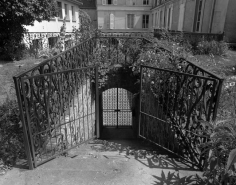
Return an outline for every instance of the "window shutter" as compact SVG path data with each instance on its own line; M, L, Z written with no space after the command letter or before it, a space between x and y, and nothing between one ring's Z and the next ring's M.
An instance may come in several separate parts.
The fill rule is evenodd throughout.
M113 0L113 4L116 5L117 5L117 0Z
M115 19L114 14L110 14L110 29L114 29L115 27Z
M106 5L106 0L102 0L102 5Z

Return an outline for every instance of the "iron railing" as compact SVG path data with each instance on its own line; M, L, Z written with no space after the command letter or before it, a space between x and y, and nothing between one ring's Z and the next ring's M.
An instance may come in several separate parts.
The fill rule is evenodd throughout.
M158 38L159 39L167 34L172 35L170 36L175 36L182 35L183 37L184 38L189 41L199 42L203 40L206 41L211 41L213 40L218 41L222 41L224 38L224 33L219 34L211 33L202 33L190 32L182 31L184 32L171 30L167 31L162 29L154 29L154 37Z
M99 94L110 88L117 88L114 83L114 74L120 70L114 70L115 69L127 68L137 61L140 53L150 41L139 33L101 33L98 37L94 37L67 50L14 77L17 94L24 131L24 139L30 168L33 168L93 137L99 137ZM199 125L204 121L214 120L217 113L217 107L222 83L222 79L214 74L184 59L178 59L176 62L177 69L173 71L166 69L158 69L146 66L141 66L141 85L140 92L136 83L130 82L128 85L121 82L119 88L123 88L133 93L140 93L141 100L140 121L140 136L160 145L184 157L199 167L202 167L204 161L196 147L207 139ZM156 54L163 51L170 52L163 49L156 49ZM173 146L177 141L178 145ZM170 57L169 62L173 62Z
M208 140L209 136L207 133L208 126L207 122L215 120L217 112L217 108L219 99L219 95L223 80L212 74L199 68L191 63L185 61L185 65L180 65L179 71L175 71L166 69L155 68L147 66L141 66L141 73L140 104L140 136L161 146L182 157L201 169L203 168L205 161L205 156L201 155L201 150L199 146Z
M38 65L14 77L14 79L23 126L25 147L28 160L29 168L32 169L45 162L90 139L95 137L99 137L99 97L98 88L105 90L105 82L102 80L104 71L109 71L109 67L121 63L128 63L132 60L128 57L132 51L128 47L129 43L134 43L140 46L148 42L144 37L138 37L137 32L132 36L124 34L119 34L111 35L106 33L88 40L54 57L44 61ZM97 64L103 67L98 72ZM101 65L106 63L109 65Z
M97 67L88 67L86 68L74 69L63 71L19 78L15 78L18 97L24 128L25 139L27 144L28 156L29 164L31 169L51 159L60 154L64 153L68 150L100 134L95 132L96 128L97 113L95 108L96 104L96 100L95 96L97 91L95 84L97 73Z

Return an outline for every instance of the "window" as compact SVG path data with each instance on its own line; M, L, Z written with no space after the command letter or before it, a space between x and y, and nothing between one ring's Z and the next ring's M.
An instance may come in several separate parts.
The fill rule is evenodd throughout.
M166 29L170 29L171 25L171 14L172 8L170 7L168 8L167 9L167 13L166 17L167 15L166 25Z
M35 48L39 49L43 49L43 44L42 39L35 39L33 40L32 41L32 45L31 48L32 46L35 50Z
M57 40L58 42L58 37L49 37L48 39L49 47L50 49L56 46Z
M153 24L152 22L152 27L154 27L155 21L154 16L154 12L152 15L152 20Z
M143 28L148 28L149 26L149 15L143 15L142 29Z
M155 27L159 26L158 25L158 18L157 13L156 11L155 20Z
M110 16L110 29L114 29L115 27L115 18L114 14L111 13Z
M159 24L160 28L163 28L163 11L160 11L160 23Z
M57 2L58 9L57 16L58 17L61 19L63 19L62 14L62 3L61 2Z
M73 6L71 6L72 16L72 21L76 21L75 15L75 11Z
M106 0L102 0L102 5L106 5Z
M107 0L107 4L111 5L112 4L112 0Z
M134 14L127 14L127 28L134 28Z
M136 0L126 0L126 5L132 6L136 5Z
M149 5L149 0L143 0L143 5Z
M203 0L199 0L198 7L197 15L196 26L196 31L199 32L200 30L201 18L202 10Z
M65 10L65 14L66 20L69 20L68 8L67 4L64 4Z

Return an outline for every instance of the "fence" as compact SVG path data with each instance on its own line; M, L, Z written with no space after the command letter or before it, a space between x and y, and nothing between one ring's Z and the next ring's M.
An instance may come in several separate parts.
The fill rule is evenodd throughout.
M110 68L118 66L120 67L129 66L138 59L140 51L145 47L145 50L150 49L144 46L151 42L138 33L101 33L98 37L94 37L67 50L14 77L23 127L24 133L24 138L29 164L31 169L76 146L95 137L99 137L99 91L103 91L107 90L107 73L113 74ZM175 72L167 69L158 69L146 66L141 66L140 107L140 136L182 156L200 168L201 168L204 162L204 158L200 154L197 145L207 140L204 134L203 123L216 118L218 104L222 83L222 79L216 75L190 62L180 58L176 63L178 67ZM156 55L164 49L156 49ZM168 62L173 62L171 58ZM132 88L128 89L131 93Z
M139 46L149 41L134 35L133 36L121 34L117 35L113 35L105 33L98 37L94 37L67 50L54 57L44 61L38 65L14 77L14 79L24 132L24 139L29 166L32 169L63 153L72 148L95 137L99 137L99 116L98 112L99 105L98 101L99 89L98 85L102 86L102 73L108 69L109 65L113 65L119 63L126 63L132 60L128 57L131 52L127 47L131 43L137 43ZM110 64L98 71L98 61Z
M140 108L140 124L139 133L140 137L144 138L182 157L202 170L206 159L206 156L201 155L201 150L198 146L209 140L208 139L207 130L207 122L215 120L217 115L217 109L219 102L219 98L222 86L223 79L216 75L182 58L175 61L176 68L168 69L169 64L166 64L166 69L155 68L148 66L141 66ZM157 52L169 52L169 51L162 49L154 51ZM173 62L170 58L169 63Z
M221 34L205 33L188 32L174 31L172 30L168 31L161 29L154 29L154 37L158 38L159 39L168 35L173 36L173 37L181 35L187 40L191 42L199 42L203 40L207 41L211 41L213 40L218 41L222 41L224 38L224 33Z

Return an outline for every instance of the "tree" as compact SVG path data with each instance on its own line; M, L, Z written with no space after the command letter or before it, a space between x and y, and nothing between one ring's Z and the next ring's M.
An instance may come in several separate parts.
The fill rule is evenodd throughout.
M97 31L94 27L93 29L92 21L90 17L87 12L81 9L79 9L79 28L74 28L73 31L76 43L79 43L85 41L93 36Z
M33 25L34 21L36 20L40 22L43 20L50 20L50 18L55 16L57 7L55 0L1 0L0 3L0 56L5 56L5 59L14 59L14 54L21 45L21 43L23 36L26 31L23 25Z

